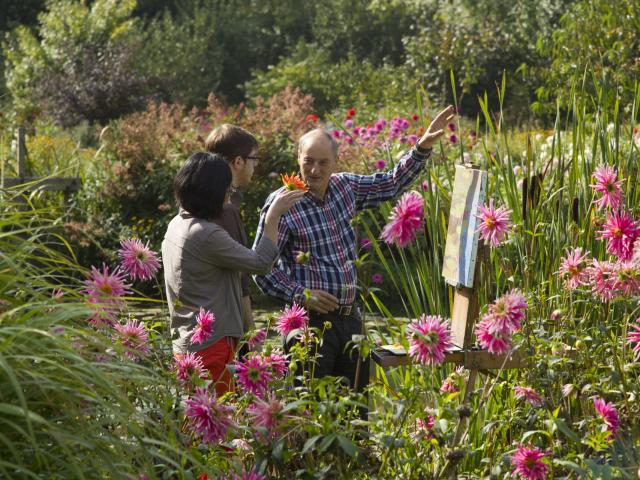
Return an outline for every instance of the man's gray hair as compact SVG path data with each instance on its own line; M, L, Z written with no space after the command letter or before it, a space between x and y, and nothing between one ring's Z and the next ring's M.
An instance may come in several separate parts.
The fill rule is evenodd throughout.
M300 154L302 146L304 143L312 138L320 136L325 138L330 141L333 155L337 159L338 156L339 146L335 138L326 130L321 128L317 128L306 133L301 136L298 142L298 155Z

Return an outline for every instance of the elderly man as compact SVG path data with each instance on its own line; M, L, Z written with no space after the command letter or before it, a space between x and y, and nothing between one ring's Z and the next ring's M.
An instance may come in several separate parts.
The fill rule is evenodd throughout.
M268 275L254 277L262 291L287 303L296 303L305 306L309 312L311 326L322 330L325 322L331 322L331 328L324 330L315 371L317 377L329 375L345 377L358 392L368 385L369 369L366 360L355 385L357 357L348 346L354 334L363 334L363 326L356 302L356 287L357 275L355 263L357 256L356 234L350 222L360 211L374 207L399 195L415 181L432 151L432 147L443 134L445 126L453 117L453 107L449 106L438 114L418 142L398 163L391 171L372 175L360 175L352 173L336 173L338 145L329 133L321 129L312 130L300 138L298 148L298 162L302 176L309 189L301 201L282 217L279 224L278 246L280 253L279 261ZM281 188L268 197L262 211L255 242L259 242L263 232L265 213ZM299 252L310 253L308 264L298 264L294 259Z

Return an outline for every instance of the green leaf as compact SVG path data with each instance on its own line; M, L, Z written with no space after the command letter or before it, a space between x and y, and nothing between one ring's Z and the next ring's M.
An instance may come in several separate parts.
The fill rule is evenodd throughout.
M319 448L322 452L326 451L331 445L336 438L336 434L330 434L326 436L325 436L320 443Z
M305 443L301 452L303 454L304 454L311 449L312 449L317 442L322 436L323 435L319 434L308 439Z
M337 440L342 450L350 456L355 457L357 453L357 449L353 443L353 442L343 435L337 435Z

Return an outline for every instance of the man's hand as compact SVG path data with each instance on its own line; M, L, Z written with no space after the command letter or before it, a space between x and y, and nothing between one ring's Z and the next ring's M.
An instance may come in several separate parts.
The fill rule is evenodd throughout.
M319 290L310 290L310 294L305 303L305 308L324 314L331 312L339 307L339 302L337 298L326 292Z
M431 123L426 131L417 143L422 148L426 149L432 147L444 133L444 130L448 123L454 119L454 107L450 105L437 114L435 118Z

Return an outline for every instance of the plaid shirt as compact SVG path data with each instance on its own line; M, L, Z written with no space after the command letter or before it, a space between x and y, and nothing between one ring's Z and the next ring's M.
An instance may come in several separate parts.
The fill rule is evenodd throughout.
M319 200L309 192L281 218L278 228L278 246L280 257L270 274L253 277L263 292L291 303L295 294L303 294L305 288L325 291L337 297L341 305L350 305L355 301L357 275L355 263L357 256L356 233L350 222L360 211L374 207L399 195L416 179L432 149L423 154L412 148L396 165L391 171L367 175L359 175L351 173L339 173L331 176L324 200ZM262 210L254 244L254 249L263 234L266 212L276 196L284 186L269 195ZM310 252L310 261L305 265L295 263L297 252Z

